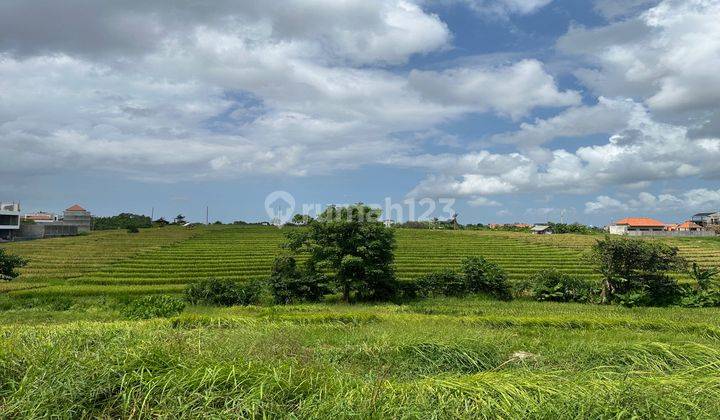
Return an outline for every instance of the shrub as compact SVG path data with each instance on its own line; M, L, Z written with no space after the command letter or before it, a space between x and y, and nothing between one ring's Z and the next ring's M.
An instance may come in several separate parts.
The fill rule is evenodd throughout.
M720 272L719 268L704 268L700 267L697 263L693 262L691 270L689 270L689 273L693 279L697 282L698 287L702 290L707 291L713 286L713 282L715 278Z
M137 233L139 233L139 228L136 226L131 226L127 228L127 232L132 234Z
M417 297L428 297L436 295L455 296L462 296L468 293L466 284L461 275L449 269L427 274L422 276L416 280L416 284L415 293Z
M325 294L330 292L327 278L321 274L312 275L307 273L303 273L298 270L296 260L291 256L280 256L275 259L269 281L269 288L275 302L278 303L305 302L317 302L321 300Z
M589 301L594 292L594 288L592 284L580 278L559 272L555 269L547 269L539 272L532 276L531 281L534 286L533 291L534 297L539 301L568 302L577 302L584 303Z
M705 307L716 307L720 306L720 291L714 290L701 290L689 289L680 300L679 305L685 307L692 307L696 308Z
M15 269L25 266L27 264L27 260L15 255L7 254L3 248L0 248L0 280L12 280L20 274L15 271Z
M472 293L485 293L502 300L512 300L512 289L508 281L507 276L503 269L496 264L488 261L481 257L468 257L463 260L461 268L463 274L466 290Z
M251 281L240 283L230 280L211 279L193 283L188 285L185 291L185 297L188 302L192 304L202 304L222 306L245 305L250 305L259 303L262 296L264 286L263 282L255 281Z
M181 299L163 295L157 295L153 296L146 296L131 302L121 310L122 315L129 319L148 319L158 317L169 317L177 314L183 311L185 304Z
M684 293L683 288L678 284L676 280L664 274L656 273L643 275L641 278L632 278L626 280L629 291L621 294L616 294L615 300L622 305L627 306L667 306L681 303Z

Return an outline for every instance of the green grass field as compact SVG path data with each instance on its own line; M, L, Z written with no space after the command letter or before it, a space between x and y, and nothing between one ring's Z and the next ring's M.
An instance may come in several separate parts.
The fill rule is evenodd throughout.
M189 306L178 316L141 321L123 320L120 311L127 300L144 293L179 293L188 282L213 276L241 280L266 276L284 231L258 227L213 227L190 230L171 227L131 235L123 231L93 233L87 236L2 245L31 259L17 282L3 283L0 298L0 418L245 418L249 417L314 418L720 418L720 309L650 308L487 300L482 297L428 300L402 305L354 305L332 304L219 308ZM516 282L546 266L585 276L593 276L592 267L582 256L596 237L572 235L541 236L498 232L397 230L396 272L405 279L443 267L455 267L465 255L481 255L502 265ZM704 240L673 240L687 257L709 265L720 263L720 241Z

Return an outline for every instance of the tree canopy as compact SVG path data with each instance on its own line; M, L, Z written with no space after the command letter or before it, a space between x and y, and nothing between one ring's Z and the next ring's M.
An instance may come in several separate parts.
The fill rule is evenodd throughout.
M395 293L396 283L392 266L394 256L395 242L394 231L378 221L381 212L362 204L345 207L330 206L314 220L309 221L306 228L295 230L289 233L286 247L293 251L308 254L306 265L308 273L328 274L347 303L353 296L361 300L387 299Z

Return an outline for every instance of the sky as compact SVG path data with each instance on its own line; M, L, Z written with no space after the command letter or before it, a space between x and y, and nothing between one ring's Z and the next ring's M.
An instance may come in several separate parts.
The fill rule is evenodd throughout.
M111 2L88 0L3 0L0 4L0 202L20 201L25 211L59 211L77 202L98 216L132 212L171 218L180 212L192 220L203 221L208 207L212 221L267 220L265 200L273 191L287 191L300 204L391 203L404 208L402 219L459 215L460 223L574 221L601 226L626 216L645 216L678 223L698 212L720 210L720 0L322 0L250 1L130 0Z

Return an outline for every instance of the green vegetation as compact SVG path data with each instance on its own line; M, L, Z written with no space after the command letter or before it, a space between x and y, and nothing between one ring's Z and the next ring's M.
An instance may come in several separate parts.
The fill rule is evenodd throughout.
M152 226L152 221L150 217L129 213L122 213L116 216L104 217L93 217L93 229L98 230L126 229L129 231L133 229L136 233L139 228L148 228Z
M516 302L464 298L421 301L410 305L312 305L210 309L192 306L174 318L143 321L113 320L112 311L88 304L81 308L45 313L45 319L28 326L27 319L39 315L34 309L0 312L0 417L198 418L279 417L316 418L420 418L717 418L720 414L720 380L716 372L720 359L719 309L622 308L617 306Z
M184 302L178 298L162 295L150 295L135 300L122 309L121 313L125 318L132 319L148 319L158 317L169 317L181 313L185 306Z
M342 294L343 301L350 302L352 297L358 300L388 300L396 295L397 287L393 266L395 243L394 230L386 227L378 221L381 211L359 204L346 207L329 206L317 219L309 221L306 229L290 230L285 247L297 253L306 254L305 272L300 276L317 277L317 283L325 283L324 277L329 276L336 289Z
M287 230L260 226L214 226L191 229L169 226L129 234L124 230L96 232L86 236L1 245L7 252L29 259L17 280L0 284L0 418L37 417L84 418L244 418L248 417L351 418L719 418L720 308L647 308L495 299L489 291L504 285L541 284L549 300L574 300L583 293L576 279L599 285L602 278L586 256L598 237L568 234L551 237L511 232L395 229L396 252L393 267L403 293L425 274L446 278L433 282L462 291L463 298L435 297L396 304L299 303L317 300L318 293L296 272L308 262L308 253L279 259ZM702 299L712 295L714 277L704 271L720 265L720 241L706 239L648 241L678 246L680 255L698 264L697 271L669 273L683 287L696 291L685 306L704 306ZM270 278L268 289L253 286Z
M15 270L26 265L27 261L21 257L7 253L4 249L0 248L0 281L7 280L11 280L17 277L20 274Z

